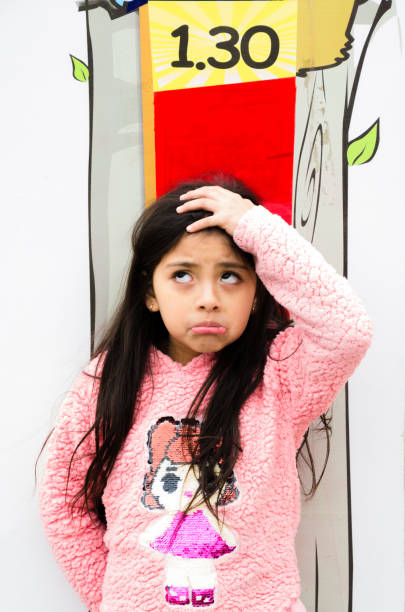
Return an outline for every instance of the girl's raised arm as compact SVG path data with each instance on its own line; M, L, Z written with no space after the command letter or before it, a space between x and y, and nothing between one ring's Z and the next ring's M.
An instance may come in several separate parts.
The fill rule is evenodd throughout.
M234 242L241 248L253 254L256 272L268 290L281 305L287 308L296 326L287 328L277 336L271 347L270 354L272 358L283 360L276 362L269 357L265 368L264 379L271 384L271 379L278 370L281 389L295 427L297 449L311 421L326 412L339 390L352 374L370 346L373 332L373 324L364 307L345 277L341 276L324 258L322 254L277 214L273 214L262 206L254 206L240 218L233 235Z
M91 406L96 400L92 387L94 379L82 372L67 395L63 403L50 440L45 468L39 491L40 515L52 549L67 578L91 612L98 612L100 605L108 550L103 540L105 529L95 515L92 522L87 512L80 511L83 499L77 502L72 516L68 503L83 485L85 475L93 457L94 449L94 435L89 435L77 451L72 462L66 500L65 495L70 458L78 443L91 426Z

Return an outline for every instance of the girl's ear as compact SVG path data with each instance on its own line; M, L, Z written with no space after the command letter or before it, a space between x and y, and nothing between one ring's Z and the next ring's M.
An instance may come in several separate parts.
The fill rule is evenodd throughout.
M148 287L145 293L145 298L144 300L147 307L150 303L150 302L154 302L156 298L152 283L150 283L149 282Z
M159 311L159 307L157 303L156 298L152 297L153 293L154 292L150 293L148 292L145 297L145 304L148 309L153 312Z

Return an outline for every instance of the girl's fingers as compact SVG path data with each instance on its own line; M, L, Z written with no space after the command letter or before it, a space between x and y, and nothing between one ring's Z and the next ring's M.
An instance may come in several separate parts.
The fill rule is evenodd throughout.
M193 200L202 197L207 196L211 199L215 199L215 196L223 198L224 194L228 191L219 186L206 186L191 190L179 196L179 199L183 201L186 200Z
M205 217L187 226L186 229L189 232L193 232L201 230L208 227L214 226L218 224L218 220L215 214L214 200L212 198L202 197L196 193L196 198L185 202L176 208L177 213L182 213L197 209L204 209L212 212L213 214L208 217ZM193 191L188 193L194 193Z
M206 195L206 193L201 193L200 189L196 189L185 193L179 196L179 199L183 201L185 200L194 199L201 197L202 195Z
M219 186L204 186L180 195L181 205L176 208L177 213L182 213L199 209L209 210L212 214L189 225L185 228L189 232L195 232L209 227L216 226L220 227L232 235L233 228L236 224L234 217L241 215L240 210L242 198L238 195Z
M198 197L182 204L175 209L179 212L184 212L188 210L199 208L208 208L209 210L213 210L213 206L214 200L210 198L202 197Z
M215 226L218 224L218 223L214 215L209 216L211 217L206 217L195 222L185 227L188 232L191 232L198 231L208 227Z

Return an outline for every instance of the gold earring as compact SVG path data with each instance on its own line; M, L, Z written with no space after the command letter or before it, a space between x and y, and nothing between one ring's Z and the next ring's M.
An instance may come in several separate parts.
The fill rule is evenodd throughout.
M251 311L252 313L255 312L256 308L256 298L253 303L253 305Z

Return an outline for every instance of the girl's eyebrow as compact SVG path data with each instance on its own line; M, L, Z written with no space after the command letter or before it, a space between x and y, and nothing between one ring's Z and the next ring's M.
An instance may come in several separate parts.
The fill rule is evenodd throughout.
M216 264L217 267L222 267L235 268L244 269L248 270L248 266L238 263L231 261L223 261ZM182 267L196 268L201 267L200 265L192 262L173 262L166 265L165 268L184 266Z

